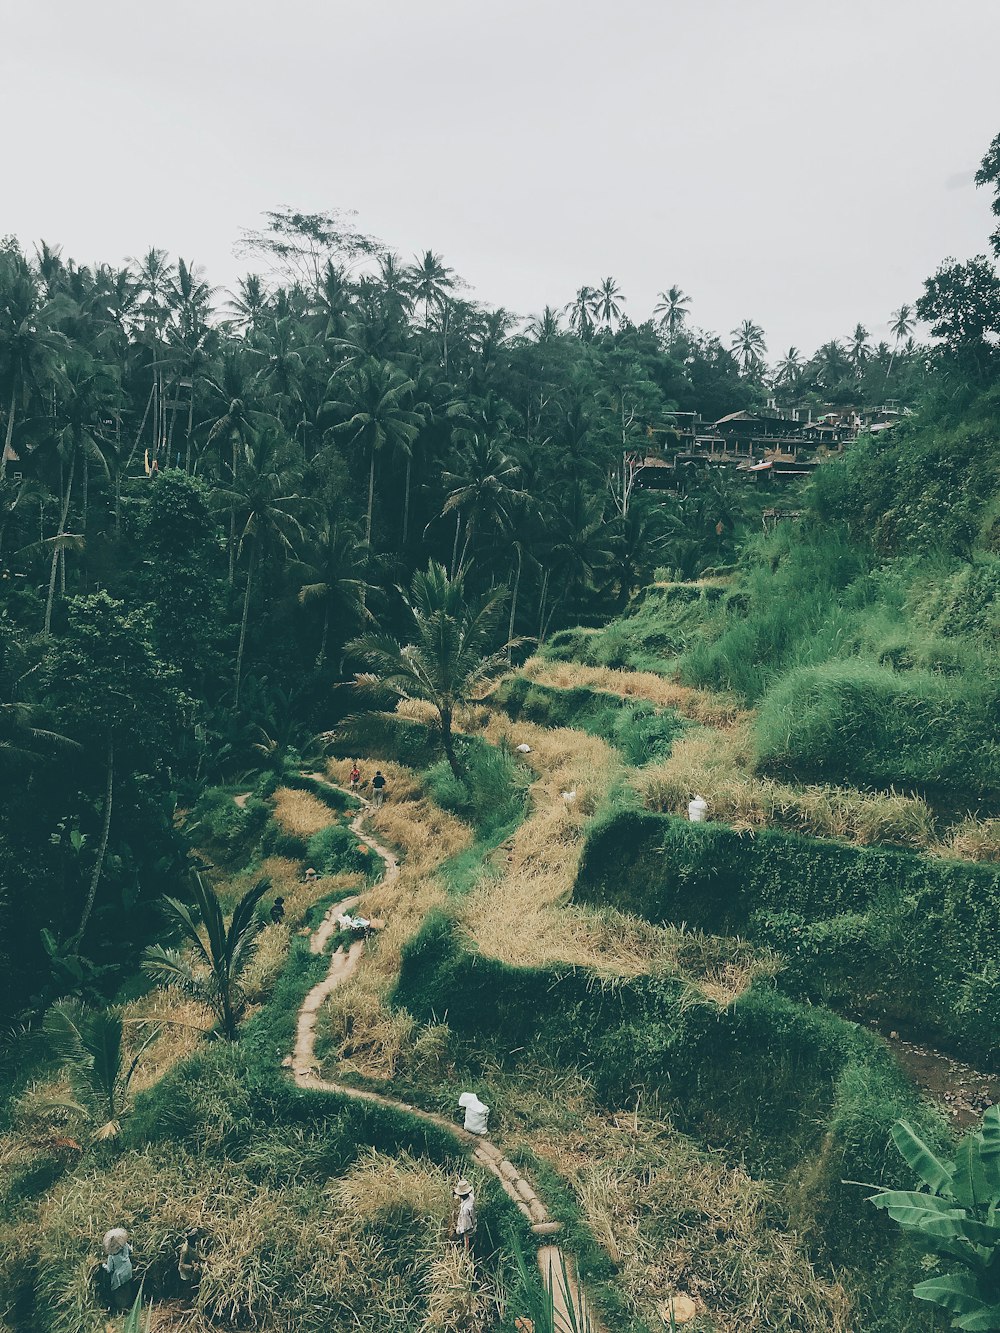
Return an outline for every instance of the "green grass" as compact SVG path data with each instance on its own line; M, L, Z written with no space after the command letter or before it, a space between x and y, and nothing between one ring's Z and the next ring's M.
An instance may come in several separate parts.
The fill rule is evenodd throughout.
M429 795L438 805L471 825L482 842L496 842L503 831L515 827L523 817L531 777L522 763L506 748L495 747L475 738L464 738L459 748L462 777L456 777L446 760L440 760L423 773L423 783Z
M932 795L964 791L971 797L1000 792L1000 746L995 739L1000 710L1000 689L980 676L947 674L925 670L898 671L857 659L794 669L767 694L757 722L755 739L757 763L764 770L808 780L822 780L878 787L898 786Z
M637 766L668 757L675 739L690 725L674 709L656 707L652 703L631 701L610 693L583 687L571 689L556 689L535 683L522 676L515 676L504 681L495 692L494 699L514 720L521 718L551 728L570 727L604 739L620 751L629 764Z

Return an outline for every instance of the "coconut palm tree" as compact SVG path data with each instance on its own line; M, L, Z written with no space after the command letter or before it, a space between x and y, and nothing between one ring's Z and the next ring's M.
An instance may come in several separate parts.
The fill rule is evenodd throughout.
M323 610L323 624L316 666L321 670L326 660L329 632L332 622L352 628L370 614L366 609L366 596L369 586L363 576L367 552L357 533L350 525L337 523L328 515L320 527L311 534L304 559L296 563L296 570L305 580L298 590L298 601L303 607L314 606ZM346 636L342 634L338 641L343 643Z
M45 1106L69 1110L86 1118L93 1127L92 1136L95 1141L106 1141L120 1135L122 1119L127 1112L129 1087L145 1051L159 1033L155 1027L149 1032L127 1065L123 1044L123 1024L120 1015L112 1010L89 1010L70 1002L60 1002L47 1012L43 1024L43 1029L54 1055L64 1065L72 1091L72 1098L46 1098Z
M0 481L5 477L7 464L11 457L16 413L19 401L23 405L30 389L64 382L62 360L70 345L65 335L54 326L65 311L64 297L41 303L30 269L19 254L0 253L0 377L7 403L6 433L0 456Z
M453 725L456 709L476 698L483 687L507 668L506 644L497 649L496 642L506 591L494 589L481 596L467 595L463 574L450 578L443 565L431 561L426 570L415 573L408 594L400 591L408 622L409 637L404 641L382 632L365 635L348 645L349 649L371 668L357 677L357 687L377 698L430 702L437 715L443 749L454 775L461 780L462 774L454 746Z
M235 554L236 560L246 551L248 557L239 642L234 675L234 702L238 707L250 601L255 575L262 556L269 552L279 556L294 552L295 542L303 540L304 530L296 515L304 504L296 489L299 481L298 471L283 457L275 437L264 434L248 452L247 464L229 483L216 488L214 502L218 507L227 509L236 516L238 532Z
M557 337L562 331L559 324L560 315L558 311L546 305L541 315L532 317L527 326L527 334L537 342L545 342Z
M219 898L197 872L194 876L193 911L191 906L171 897L164 898L165 913L187 942L193 960L176 949L157 944L146 948L141 966L146 975L163 985L176 988L213 1009L226 1040L236 1040L238 1020L245 1003L240 980L253 955L256 939L267 922L255 910L270 886L270 879L260 879L240 898L227 928ZM201 918L204 940L195 913Z
M684 320L688 317L689 311L690 299L677 285L673 285L665 292L660 292L653 310L654 317L658 316L661 328L665 328L669 342L673 342Z
M847 354L849 360L856 372L860 372L871 353L870 338L869 331L859 322L851 335L850 343Z
M569 315L570 326L581 338L588 339L593 336L596 313L595 309L597 298L597 294L594 289L584 285L578 291L574 300L564 308Z
M755 368L761 365L766 349L764 332L760 325L748 319L731 331L732 342L730 347L740 363L743 374L747 375Z
M898 352L900 342L910 337L915 324L914 311L912 306L904 302L897 310L892 312L890 331L895 339L886 374L886 383L889 378L893 364Z
M784 357L778 362L775 373L775 382L791 388L797 384L800 378L805 364L799 349L793 345L788 350Z
M431 306L441 304L450 292L458 285L454 270L444 264L442 256L428 249L422 257L415 257L415 263L405 272L415 299L424 302L424 325L429 328Z
M819 348L810 362L810 367L814 372L819 383L824 389L829 390L838 384L850 371L850 364L842 344L837 340L831 340Z
M404 449L412 445L424 420L423 414L408 407L416 384L390 363L369 361L344 386L331 379L331 385L341 396L327 401L323 407L323 418L341 418L332 427L333 433L366 450L369 456L369 479L365 534L366 547L371 544L375 465L377 452L388 446L390 450Z
M236 293L230 293L226 305L233 313L231 322L236 327L252 334L257 331L269 307L269 294L262 278L258 274L251 273L238 280Z
M626 300L613 277L606 277L596 290L596 296L594 306L594 311L597 318L604 327L610 330L613 324L620 319L622 312L622 307Z
M442 517L452 512L465 517L465 537L461 556L456 565L457 549L453 555L453 575L464 568L466 555L477 539L491 536L498 540L513 530L517 503L525 498L525 492L514 484L520 479L520 468L516 460L504 450L498 441L474 433L465 443L456 461L456 470L442 472L442 482L449 490L441 512ZM458 532L456 525L456 549Z

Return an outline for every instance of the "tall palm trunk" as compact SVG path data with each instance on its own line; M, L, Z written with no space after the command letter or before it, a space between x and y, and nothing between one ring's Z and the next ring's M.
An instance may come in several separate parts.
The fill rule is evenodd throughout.
M454 747L454 741L452 729L453 721L451 707L441 706L440 713L443 747L450 766L455 777L461 781L463 776L458 763Z
M61 548L58 538L64 536L73 485L76 460L76 455L74 451L59 524L53 551L51 565L43 633L45 637L49 636L51 629L51 621L59 559Z
M405 548L408 532L411 480L412 455L407 453L404 492L404 498L403 521L401 546Z
M373 445L371 451L368 493L366 525L366 544L370 547L371 542L373 507L374 489L375 459L375 449Z
M252 547L248 568L239 642L235 673L235 705L238 706L240 693L242 666L245 644L251 588L256 561L257 554L256 546Z
M450 575L453 579L456 573L458 546L461 517L460 511L456 510L456 526L453 547Z
M191 472L192 438L193 424L194 378L192 374L192 380L190 390L188 416L186 438L185 461L185 473L190 476Z
M107 850L112 812L114 781L114 740L112 734L108 736L105 801L100 844L80 924L71 941L72 947L77 947L84 935L95 900Z
M540 644L544 637L546 597L550 572L547 568L544 572L540 597L538 627L538 640Z
M4 448L0 461L0 481L4 480L8 456L11 448L15 416L16 398L16 381L12 386L10 400Z
M155 376L138 430L138 431L126 464L126 471L131 465L135 454L140 443L145 426L155 395Z
M508 663L511 659L511 645L514 635L519 586L522 570L523 550L521 542L515 543L517 555L517 562L515 579L512 593L511 610L509 622L507 652Z

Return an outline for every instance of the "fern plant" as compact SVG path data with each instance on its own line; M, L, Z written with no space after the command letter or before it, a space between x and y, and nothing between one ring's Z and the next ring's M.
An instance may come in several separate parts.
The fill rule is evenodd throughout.
M980 1129L962 1136L952 1161L941 1161L904 1120L896 1123L892 1132L895 1145L926 1188L913 1191L888 1190L871 1197L871 1202L916 1236L920 1243L933 1254L955 1261L960 1267L917 1284L913 1296L941 1306L955 1316L951 1326L974 1333L990 1333L1000 1329L1000 1105L994 1105L986 1112Z
M256 910L261 899L270 887L270 880L264 877L254 885L240 898L227 928L219 898L196 873L194 898L204 929L204 940L192 908L176 899L165 897L165 910L193 949L194 962L177 949L156 945L146 948L142 966L146 974L163 985L175 987L210 1007L216 1015L223 1035L232 1042L237 1036L237 1023L244 1006L240 978L252 957L257 937L266 923Z

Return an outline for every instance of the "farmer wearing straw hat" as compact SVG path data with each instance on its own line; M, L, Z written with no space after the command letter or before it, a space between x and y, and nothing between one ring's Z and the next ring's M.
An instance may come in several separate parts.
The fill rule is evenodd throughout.
M454 1187L453 1194L458 1206L454 1230L456 1239L462 1241L467 1252L476 1231L475 1195L472 1184L464 1179L460 1179Z
M125 1311L129 1306L133 1273L132 1260L132 1249L128 1242L128 1234L125 1228L119 1227L108 1230L102 1242L106 1257L100 1269L104 1276L104 1285L108 1295L109 1308L113 1311Z

